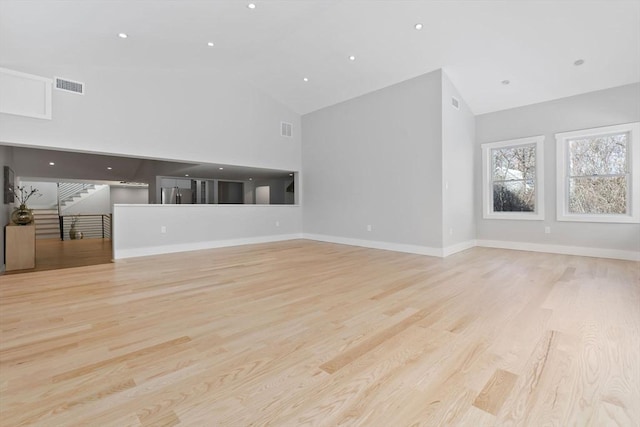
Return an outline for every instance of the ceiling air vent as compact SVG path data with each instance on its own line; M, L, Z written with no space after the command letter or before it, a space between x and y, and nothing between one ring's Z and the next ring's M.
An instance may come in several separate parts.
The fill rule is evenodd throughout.
M292 129L293 125L291 123L281 122L281 136L286 137L292 137Z
M453 97L451 99L452 106L457 109L459 109L459 100L457 98Z
M70 92L78 94L84 95L84 83L72 81L67 79L56 77L55 80L55 88L59 90Z

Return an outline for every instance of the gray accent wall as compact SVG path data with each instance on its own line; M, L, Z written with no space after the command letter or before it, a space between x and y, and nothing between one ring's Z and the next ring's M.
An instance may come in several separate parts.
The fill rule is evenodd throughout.
M640 121L640 84L632 84L508 110L476 116L476 136L477 146L475 151L476 179L475 192L476 196L477 236L478 240L490 240L522 242L553 245L574 246L631 251L640 251L640 224L623 224L568 222L556 222L556 150L555 133L627 123ZM499 220L487 220L482 218L482 173L480 165L481 151L479 144L519 138L544 134L545 170L544 180L545 219L541 221ZM545 234L544 226L551 226L551 234Z
M305 233L354 239L442 248L442 72L438 70L306 115L302 116L303 146L303 225ZM371 231L367 231L367 225L371 225Z

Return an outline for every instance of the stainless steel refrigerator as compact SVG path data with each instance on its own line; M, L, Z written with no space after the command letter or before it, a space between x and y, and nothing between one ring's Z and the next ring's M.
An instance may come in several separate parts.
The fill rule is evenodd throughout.
M171 188L161 188L161 204L193 204L193 193L191 189L187 189L175 187Z

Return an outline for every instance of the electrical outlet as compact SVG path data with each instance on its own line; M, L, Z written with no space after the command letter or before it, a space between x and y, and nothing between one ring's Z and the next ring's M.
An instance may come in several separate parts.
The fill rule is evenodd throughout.
M166 226L161 226L160 228L160 232L163 234L167 232Z
M450 228L449 231L449 235L451 235L452 237L453 233L453 228Z
M368 229L366 230L370 232L371 230L372 232L372 225L368 224L366 228Z
M276 227L279 227L280 226L280 222L278 221L276 221L275 224Z
M546 233L544 234L550 234L551 232L551 227L549 226L545 226L544 232Z

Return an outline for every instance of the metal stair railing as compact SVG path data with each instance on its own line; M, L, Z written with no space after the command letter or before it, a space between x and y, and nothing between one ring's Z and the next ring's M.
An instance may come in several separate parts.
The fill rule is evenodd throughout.
M95 184L77 183L58 183L58 202L59 210L61 204L68 200L70 200L84 191L95 188Z
M77 238L103 238L111 239L112 229L112 214L84 214L82 215L73 215L59 216L60 224L60 236L61 240L72 240L70 233L73 227Z

